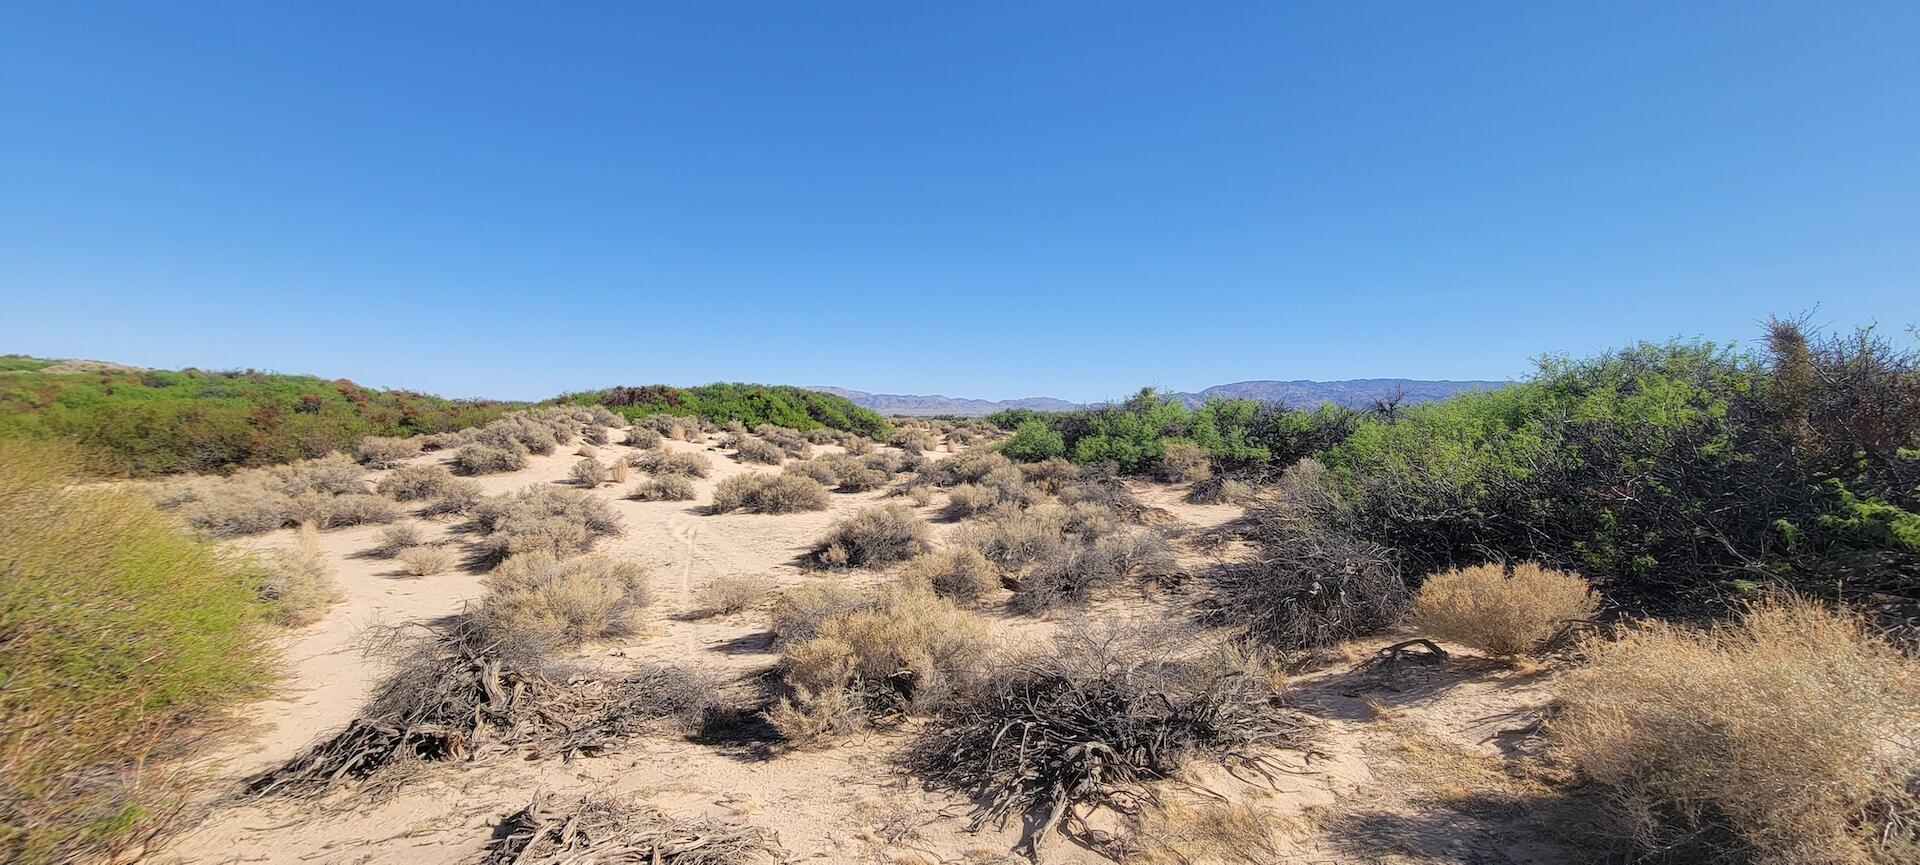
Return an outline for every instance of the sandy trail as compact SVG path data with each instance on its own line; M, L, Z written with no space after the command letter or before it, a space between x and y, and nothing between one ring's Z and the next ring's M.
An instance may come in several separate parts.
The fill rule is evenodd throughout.
M925 791L903 778L894 763L911 729L861 734L825 750L772 754L763 742L695 742L673 734L641 737L612 753L565 762L505 760L432 767L389 798L372 802L339 795L319 803L273 801L223 805L160 852L155 861L178 863L463 863L476 861L497 820L544 790L571 797L593 790L635 794L672 813L742 820L775 831L791 862L963 863L1017 862L1018 826L965 832L971 805L960 796ZM762 610L698 620L686 617L701 586L724 576L759 576L785 587L814 579L796 561L834 520L881 499L886 493L834 494L828 511L778 516L702 513L716 482L730 475L778 468L742 465L706 443L668 442L671 450L704 453L714 461L714 476L696 481L696 502L635 502L618 497L624 489L600 487L625 520L625 534L601 543L599 551L644 562L653 569L655 597L638 638L580 647L573 659L602 666L665 662L707 672L742 690L775 663ZM1455 859L1447 844L1400 840L1362 854L1331 814L1350 801L1386 812L1419 813L1421 807L1376 771L1388 755L1368 700L1402 704L1400 715L1487 754L1498 748L1478 741L1470 721L1542 700L1536 683L1520 687L1471 681L1410 696L1341 679L1338 669L1303 680L1300 694L1326 726L1314 757L1276 753L1278 771L1252 781L1213 770L1197 770L1192 786L1245 802L1274 818L1290 862L1534 861L1509 827L1493 824L1473 828L1499 840L1490 859ZM243 733L207 761L210 772L229 783L284 760L353 719L384 666L361 648L380 627L433 622L456 613L483 593L481 576L462 572L423 578L406 577L389 561L362 557L379 529L358 528L322 534L323 548L336 563L346 598L316 623L284 639L285 683L278 693L247 708ZM982 609L1004 640L1035 639L1098 619L1177 617L1178 598L1135 598L1099 604L1088 615L1037 620ZM1242 514L1238 507L1186 505L1178 489L1136 483L1137 496L1190 528L1218 527ZM562 481L577 458L569 446L517 472L478 479L489 494ZM1054 840L1046 861L1063 865L1113 861L1068 841ZM942 535L955 526L937 519L940 497L920 510ZM294 533L286 530L254 541L261 547L290 545ZM603 461L625 456L627 447L599 447ZM844 579L872 584L888 575L857 573ZM434 537L446 533L447 525L422 522Z

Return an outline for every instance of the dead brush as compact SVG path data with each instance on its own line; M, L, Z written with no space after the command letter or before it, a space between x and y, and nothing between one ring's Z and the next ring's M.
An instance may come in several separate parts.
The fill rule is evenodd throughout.
M1086 605L1098 595L1115 589L1134 579L1166 580L1179 574L1180 567L1170 544L1164 536L1149 530L1103 536L1085 545L1064 545L1057 547L1015 582L1014 593L1008 604L1010 610L1027 614L1035 614L1060 607Z
M591 794L564 809L555 810L549 797L541 793L527 806L502 820L480 865L674 865L743 865L781 861L776 840L770 832L752 827L670 817L648 804Z
M1856 615L1806 600L1789 599L1758 604L1742 620L1702 630L1656 621L1633 626L1617 642L1591 638L1581 646L1589 663L1572 671L1559 689L1562 710L1547 723L1549 753L1568 761L1606 794L1602 841L1663 861L1803 863L1822 865L1887 865L1920 861L1920 662L1891 644Z
M1056 829L1085 834L1087 811L1104 806L1128 813L1155 799L1145 783L1167 778L1194 759L1258 762L1264 748L1305 743L1310 729L1305 720L1281 708L1278 677L1264 657L1223 645L1191 652L1192 638L1161 627L1070 629L1050 647L1010 659L927 725L904 759L908 769L930 786L963 792L978 802L970 828L1025 820L1024 842L1036 862L1047 837Z
M1246 559L1218 567L1209 574L1210 588L1207 602L1216 618L1243 626L1250 637L1273 647L1290 650L1324 648L1355 637L1376 633L1398 623L1408 612L1412 596L1390 549L1309 518L1299 518L1279 510L1260 515L1250 531L1259 551Z
M409 641L397 633L406 649L358 717L339 732L284 763L249 779L246 790L256 796L315 796L347 784L372 781L371 794L389 793L404 780L404 767L422 762L471 761L514 751L561 758L600 753L637 734L664 724L689 729L717 700L713 683L675 667L655 666L614 674L584 672L553 663L537 652L491 640L463 616L444 630L427 629L425 637Z

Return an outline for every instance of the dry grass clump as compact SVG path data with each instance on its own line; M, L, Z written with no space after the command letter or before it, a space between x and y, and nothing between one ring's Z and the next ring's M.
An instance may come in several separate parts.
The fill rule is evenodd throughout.
M872 605L873 600L867 593L839 579L817 581L786 589L776 597L769 615L770 628L778 642L786 643L804 640L817 635L823 622L836 616Z
M1508 569L1496 562L1429 575L1412 600L1412 616L1415 626L1435 638L1462 644L1494 656L1511 658L1532 651L1569 620L1587 619L1596 613L1600 604L1589 583L1578 575L1549 569L1528 561Z
M866 508L836 522L808 555L811 562L820 567L836 569L882 567L912 558L930 548L928 524L909 507L897 503Z
M1265 658L1222 646L1194 652L1192 637L1158 628L1069 629L1048 649L1023 655L1003 664L926 727L906 759L909 769L929 783L977 797L973 827L1025 820L1028 852L1038 861L1041 846L1055 827L1080 819L1078 807L1151 797L1142 784L1170 777L1193 759L1254 760L1262 748L1305 739L1305 723L1280 709L1278 678Z
M373 469L384 469L393 468L401 462L419 455L422 451L422 442L417 438L400 438L376 436L365 437L356 447L354 456L359 463Z
M872 604L824 618L810 638L787 642L783 648L785 694L768 713L768 721L788 740L797 744L811 743L874 720L890 720L935 709L947 703L977 676L988 648L986 624L976 616L923 589L903 587L879 595Z
M622 533L621 518L609 502L585 490L540 486L531 486L511 494L485 499L473 508L474 526L485 536L475 543L476 554L483 561L496 562L516 554L543 551L560 557L588 551L599 538Z
M662 446L663 439L661 432L636 425L627 431L625 444L638 449L656 449Z
M649 804L591 794L563 809L555 810L546 795L538 793L530 804L502 820L480 865L747 865L751 863L770 865L781 860L774 835L753 827L670 817Z
M529 451L516 443L507 448L477 443L461 446L456 452L451 461L456 471L466 475L483 475L514 471L525 468L529 459Z
M456 555L447 547L435 545L424 545L406 548L397 554L396 558L408 574L415 576L431 576L446 572L454 566Z
M736 456L744 462L772 465L778 465L785 459L786 453L776 445L763 440L752 438L744 438L735 445Z
M416 501L432 498L459 482L448 469L439 465L412 465L397 468L377 483L376 492L402 502Z
M376 545L368 550L368 554L378 558L394 558L405 549L423 544L423 535L419 526L411 522L403 522L391 525L382 530L376 537Z
M711 473L712 461L703 454L675 452L661 450L656 452L641 452L630 454L627 461L629 465L658 476L675 475L704 478Z
M1185 498L1187 502L1194 504L1211 505L1230 504L1243 505L1249 503L1253 498L1253 490L1250 484L1240 479L1223 476L1214 476L1194 483Z
M1199 861L1224 865L1267 865L1288 860L1287 819L1250 805L1228 802L1182 802L1162 800L1144 809L1134 817L1132 829L1120 843L1119 861L1149 865L1190 865Z
M1560 690L1564 710L1548 725L1551 750L1609 793L1613 837L1645 856L1674 861L1887 865L1920 861L1920 663L1878 636L1859 618L1807 600L1761 603L1739 622L1698 630L1655 621L1633 627L1619 641L1585 643L1589 663L1571 673Z
M350 783L371 781L388 790L401 779L387 770L424 762L465 761L524 750L550 758L599 753L666 720L688 728L718 701L712 682L674 667L651 666L618 674L593 674L549 662L528 640L503 643L465 618L425 639L403 644L393 671L380 683L366 707L345 729L280 766L249 779L248 790L255 795L313 796Z
M997 571L984 555L975 549L962 547L929 552L910 561L902 572L902 582L924 585L940 596L964 603L975 600L1000 588L1001 581Z
M764 576L723 576L715 579L695 592L696 616L707 617L736 613L758 604L774 593L774 582Z
M309 523L302 525L293 548L273 551L267 558L267 575L261 589L261 597L272 605L277 618L282 624L293 626L308 624L321 618L329 607L343 596L335 581L335 569L320 547L317 530Z
M627 498L636 501L690 501L696 497L696 490L691 480L682 475L662 475L641 481L628 493Z
M1064 606L1083 606L1098 594L1120 586L1135 578L1166 578L1179 573L1179 566L1167 538L1157 533L1143 531L1102 536L1089 544L1056 546L1016 583L1009 607L1018 612L1032 614Z
M586 457L575 463L570 470L569 479L575 484L585 488L594 488L609 481L609 474L607 467L592 457Z
M475 626L492 638L549 647L635 633L639 611L649 603L647 569L639 563L596 554L563 559L545 550L508 556L484 580L490 591L475 614Z
M1206 450L1191 441L1169 440L1164 442L1162 454L1155 464L1155 473L1161 480L1171 483L1185 483L1201 481L1213 476Z
M825 487L810 478L775 473L751 473L726 477L716 486L710 510L716 514L739 510L767 514L779 514L823 510L829 506L829 494Z

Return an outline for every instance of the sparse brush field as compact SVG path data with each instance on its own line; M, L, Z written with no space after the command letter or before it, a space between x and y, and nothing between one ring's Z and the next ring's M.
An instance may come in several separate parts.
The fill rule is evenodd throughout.
M77 450L0 440L0 861L56 862L145 854L157 862L490 862L1217 863L1639 862L1882 865L1920 861L1920 664L1914 657L1915 470L1920 410L1913 357L1877 342L1831 342L1776 326L1766 358L1650 346L1587 362L1550 362L1536 382L1386 414L1176 405L1152 396L1067 415L885 422L799 390L744 386L615 388L410 437L384 426L330 454L153 481L99 480Z

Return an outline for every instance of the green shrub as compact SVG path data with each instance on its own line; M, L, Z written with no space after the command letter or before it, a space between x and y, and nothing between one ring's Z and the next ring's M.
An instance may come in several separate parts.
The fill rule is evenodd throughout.
M567 399L577 404L599 404L635 420L661 415L694 416L713 423L740 423L740 430L769 424L802 431L825 427L848 431L870 437L884 437L891 429L882 417L839 396L792 387L731 383L719 383L685 389L663 385L624 387L570 395Z
M1000 452L1014 460L1025 463L1036 463L1062 456L1066 451L1065 441L1060 433L1049 428L1044 421L1037 419L1027 419L1016 426L1012 435L999 446Z
M64 445L0 439L0 661L0 826L0 860L35 863L109 859L167 826L180 803L177 774L151 769L174 758L203 722L240 698L260 692L270 677L258 628L266 608L258 601L267 573L256 561L187 535L139 491L123 487L79 484L82 459Z

